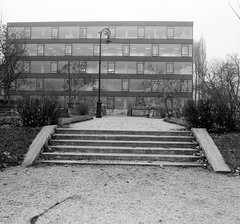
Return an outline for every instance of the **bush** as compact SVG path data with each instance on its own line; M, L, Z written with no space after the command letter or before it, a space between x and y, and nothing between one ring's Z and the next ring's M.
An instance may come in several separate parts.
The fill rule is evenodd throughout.
M77 108L77 111L79 115L87 115L89 112L89 105L86 103L80 103Z
M212 132L216 132L220 133L230 131L235 131L239 130L238 119L236 115L236 112L231 110L227 104L221 104L209 100L205 101L200 100L195 106L195 104L193 100L189 100L191 101L187 101L183 109L183 114L190 127L195 128L205 128L209 131Z
M40 127L45 125L49 125L58 124L61 113L61 111L60 104L56 101L52 99L46 98L40 98L42 99L35 98L31 98L33 99L18 100L17 103L17 110L24 126L36 127Z

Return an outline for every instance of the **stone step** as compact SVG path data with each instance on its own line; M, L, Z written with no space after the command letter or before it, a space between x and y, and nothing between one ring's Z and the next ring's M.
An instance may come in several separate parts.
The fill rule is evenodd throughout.
M42 163L55 164L75 165L119 165L138 166L153 166L166 167L170 166L179 167L205 167L205 164L203 164L195 162L173 162L159 161L161 162L155 161L131 161L113 160L43 160L39 161Z
M137 147L138 148L130 147L122 147L102 146L62 146L56 145L58 146L48 146L48 150L51 152L70 152L85 153L83 152L92 153L119 153L148 154L173 154L192 155L197 153L199 149L185 148L165 148Z
M66 160L90 160L94 159L107 160L124 160L129 161L133 160L142 161L161 161L180 162L193 162L198 160L202 158L201 156L185 155L169 155L149 154L136 154L116 153L73 153L67 152L69 153L59 152L43 152L42 154L43 158L53 159Z
M133 147L158 147L163 148L161 147L168 148L195 148L198 146L197 142L167 142L149 141L151 142L145 141L117 141L111 140L113 141L105 140L95 140L97 141L91 140L57 140L51 139L50 141L50 145L65 145L84 146L117 146L124 147L122 146Z
M108 134L121 135L144 135L163 136L193 136L192 132L190 131L145 131L127 130L84 130L69 128L57 128L56 130L56 134L97 134L104 135Z
M53 139L63 139L81 140L115 140L134 141L162 141L181 142L194 142L195 140L196 139L192 136L161 136L141 135L128 135L106 134L102 135L92 134L54 134L53 137Z

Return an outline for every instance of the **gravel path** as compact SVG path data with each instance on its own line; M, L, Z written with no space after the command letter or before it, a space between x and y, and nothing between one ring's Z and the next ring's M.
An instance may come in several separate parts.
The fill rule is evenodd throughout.
M169 123L163 121L163 119L151 119L143 117L129 117L121 116L117 117L117 116L113 117L109 117L95 118L86 122L84 122L76 123L71 125L72 128L85 129L109 130L128 130L145 131L143 130L152 131L159 131L165 130L163 131L172 130L176 130L183 129L183 126L178 125Z
M154 224L162 223L167 224L190 224L194 223L215 224L240 224L240 176L217 174L203 168L180 168L168 167L164 169L160 167L116 166L91 166L87 165L77 166L59 166L39 165L24 169L20 167L11 167L0 173L0 224L24 224L29 223L46 224L50 223L59 224ZM177 129L183 127L166 123L160 120L143 118L137 119L106 117L72 125L70 126L84 129L92 127L103 129L110 129L114 124L118 129L139 130L146 130L153 128L152 130L160 130ZM122 124L118 124L124 120Z

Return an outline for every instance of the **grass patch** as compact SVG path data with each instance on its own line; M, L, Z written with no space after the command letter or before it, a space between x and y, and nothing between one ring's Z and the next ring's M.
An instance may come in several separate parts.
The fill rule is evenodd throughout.
M9 166L13 166L20 165L22 162L26 153L27 153L29 147L32 142L41 129L42 128L24 127L23 127L1 126L0 127L0 140L1 138L0 145L0 166L2 167Z
M225 161L233 172L234 172L240 168L240 132L229 132L231 133L217 134L210 133L212 134L210 134L215 143L225 160Z
M11 118L7 119L9 120L4 119L4 125L0 126L0 168L1 169L7 166L15 166L20 165L23 161L26 154L32 142L40 131L42 127L33 128L35 127L17 127L16 125L17 123ZM61 118L60 125L67 125L72 123L81 122L89 120L94 117L87 115L85 116L74 116L67 118Z
M230 168L232 172L236 172L240 174L240 132L231 132L227 133L223 133L219 134L213 133L209 133L216 145L223 157L225 161L228 165ZM164 121L184 126L188 129L189 127L186 121L173 117L169 118L165 118Z

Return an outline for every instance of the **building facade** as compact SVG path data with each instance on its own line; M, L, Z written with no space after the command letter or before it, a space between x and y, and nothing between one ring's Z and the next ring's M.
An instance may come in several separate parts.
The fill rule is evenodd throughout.
M192 99L193 65L193 22L111 22L38 22L16 23L8 23L8 28L19 32L23 31L25 34L25 40L27 52L29 59L28 63L29 67L22 76L17 80L16 88L11 91L13 98L28 97L51 96L56 97L65 107L69 101L69 97L74 97L75 102L84 102L93 103L97 101L98 95L99 62L100 42L100 36L99 32L107 27L111 32L110 39L111 43L105 44L106 37L103 32L102 38L101 51L101 102L106 105L108 109L125 109L131 104L144 101L154 106L163 106L163 98L171 95L173 107L177 107L182 103L188 99ZM74 80L79 73L79 77L90 76L93 82L73 88ZM75 75L70 72L68 65L73 63L83 65Z

